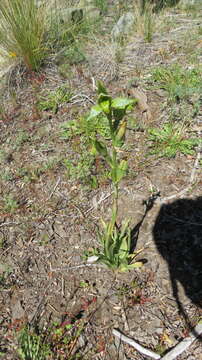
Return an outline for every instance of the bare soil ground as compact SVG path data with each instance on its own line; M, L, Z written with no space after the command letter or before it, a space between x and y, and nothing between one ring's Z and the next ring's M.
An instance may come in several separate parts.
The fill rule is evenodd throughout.
M96 44L88 43L85 56L91 61L71 66L71 73L65 80L60 74L56 65L52 64L42 69L40 74L23 80L24 74L20 68L18 74L10 74L9 90L11 94L13 85L17 90L14 98L4 94L5 109L2 113L0 124L0 280L0 319L1 359L19 359L17 337L20 329L28 323L46 331L55 322L62 328L68 324L73 325L66 335L69 339L66 345L61 339L54 343L54 359L69 359L77 354L83 359L125 359L142 360L147 358L128 345L119 342L111 333L115 327L147 348L163 354L183 339L201 318L202 294L202 187L201 166L199 161L200 149L196 148L195 155L184 155L178 152L176 156L170 159L148 154L150 145L147 135L148 127L162 128L164 123L170 119L173 111L179 122L189 119L188 133L199 137L201 126L201 110L193 115L194 99L190 98L184 103L170 104L165 90L152 88L150 81L151 71L155 66L168 65L176 62L187 68L201 64L202 37L199 31L202 15L174 9L166 12L161 30L155 34L151 43L147 43L139 36L130 35L123 50L123 61L117 64L113 61L103 37ZM96 99L96 94L92 84L91 76L96 80L103 77L112 95L129 94L131 79L135 86L131 89L145 96L147 108L143 100L130 116L139 126L129 127L126 140L128 147L123 155L128 159L130 172L121 185L120 208L120 219L130 216L136 245L135 250L141 250L137 259L144 259L144 267L126 273L116 274L98 264L87 264L84 253L100 246L96 234L100 218L110 218L111 208L111 185L105 177L99 177L98 187L93 190L86 178L68 176L63 159L73 160L76 168L81 155L85 150L81 135L65 140L61 135L61 124L85 114ZM37 109L38 94L46 96L53 90L62 85L67 86L74 95L70 101L59 105L57 111ZM201 339L197 339L177 360L200 360L202 352ZM96 176L104 170L102 162L99 158L90 171Z

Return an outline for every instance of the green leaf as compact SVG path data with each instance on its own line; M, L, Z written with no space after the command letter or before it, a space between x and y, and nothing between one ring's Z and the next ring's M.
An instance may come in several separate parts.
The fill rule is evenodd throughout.
M130 233L130 227L129 229L130 220L128 219L129 220L125 220L122 224L121 228L121 232L120 236L123 237L125 233L126 235L126 232L129 237Z
M129 253L130 248L129 250L128 247L127 235L125 236L121 239L121 242L119 252L119 258L121 259L126 258L127 260Z
M115 226L115 225L117 218L117 209L116 204L114 204L112 210L111 221L109 222L113 224L113 229Z
M93 106L92 107L90 113L86 120L88 121L96 117L101 113L102 113L102 107L101 109L100 105L95 105Z
M105 232L107 229L107 224L102 218L101 220L102 226Z
M98 103L100 107L105 114L110 114L111 110L110 105L111 105L111 101L109 100L112 100L108 97L103 97L99 99L98 98Z
M116 170L116 181L119 182L126 174L128 168L128 164L126 160L122 160L119 165L117 169Z
M135 268L139 268L143 266L143 263L139 262L135 262L137 263L129 264L121 264L119 268L119 269L121 272L125 272L131 270Z
M117 109L121 109L125 110L129 105L131 105L135 104L135 100L133 99L129 99L125 97L124 98L120 97L116 98L112 100L112 105L111 103L112 108Z
M145 264L142 262L134 262L136 263L129 264L128 267L130 269L139 268L143 266Z

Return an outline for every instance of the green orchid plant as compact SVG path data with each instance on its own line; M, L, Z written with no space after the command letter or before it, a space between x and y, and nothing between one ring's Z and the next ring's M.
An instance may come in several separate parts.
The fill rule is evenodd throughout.
M102 140L96 138L92 139L92 143L94 151L104 158L110 169L109 174L113 187L113 203L111 219L108 223L102 220L102 225L103 229L98 233L99 239L102 245L102 249L98 255L98 261L106 265L110 268L117 271L126 271L142 265L142 263L133 261L136 254L131 254L131 237L130 220L124 220L120 226L117 225L119 188L119 183L127 173L128 165L127 160L119 159L118 154L118 149L124 145L127 122L125 118L127 111L135 105L136 100L123 97L112 98L108 93L102 82L98 82L97 90L98 96L97 104L91 108L88 120L92 120L102 114L108 119L111 143L107 145L103 138Z

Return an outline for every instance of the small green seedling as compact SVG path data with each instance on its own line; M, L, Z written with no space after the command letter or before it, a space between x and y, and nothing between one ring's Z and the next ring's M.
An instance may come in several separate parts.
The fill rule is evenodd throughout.
M20 131L17 135L16 137L15 144L14 148L16 149L16 148L21 146L27 142L30 141L30 136L28 132L24 131Z
M195 152L194 148L200 144L201 140L196 138L186 138L182 126L176 125L171 124L173 123L169 123L164 125L164 126L161 130L157 129L149 129L149 141L151 141L150 150L149 154L156 154L162 157L166 157L170 158L175 157L178 153L182 153L186 155L193 155Z
M157 86L167 91L169 100L171 102L179 102L183 99L187 100L191 96L195 94L201 94L201 82L202 84L201 68L185 69L181 65L174 64L168 67L158 67L152 71L152 76L154 80L157 84Z
M69 160L70 159L65 159L64 158L63 163L66 169L66 173L69 179L78 180L85 182L91 178L91 174L94 162L94 157L90 153L85 151L80 155L79 160L75 161Z
M52 111L55 113L57 113L59 105L66 102L67 103L70 99L72 97L72 93L71 92L68 88L64 86L60 86L56 91L52 91L46 98L41 98L38 103L38 106L39 110L46 111Z
M16 212L15 211L17 208L18 210L19 205L17 201L12 195L13 194L9 194L5 196L3 200L4 200L4 207L5 211L9 212L10 213Z
M89 139L95 138L97 134L98 134L105 138L106 139L110 139L110 132L107 118L102 113L98 116L93 120L95 121L89 120L87 116L84 116L78 119L75 119L62 123L61 128L62 129L61 138L66 139L70 139L78 135L83 135L81 136L85 137L85 142L87 143Z
M98 256L98 261L106 265L113 270L126 271L142 265L142 263L132 263L134 256L131 252L131 239L130 220L124 220L120 227L117 224L118 209L119 183L127 173L128 166L127 161L118 157L118 150L124 143L127 123L125 117L127 110L131 108L137 101L123 97L125 98L117 98L113 99L109 94L101 82L98 82L98 98L97 105L92 107L87 121L92 121L102 114L106 117L108 121L111 144L107 144L103 138L102 142L98 137L92 140L92 144L95 150L106 162L110 169L109 173L109 177L113 185L113 204L111 220L107 222L102 221L103 228L98 234L100 242L103 247Z

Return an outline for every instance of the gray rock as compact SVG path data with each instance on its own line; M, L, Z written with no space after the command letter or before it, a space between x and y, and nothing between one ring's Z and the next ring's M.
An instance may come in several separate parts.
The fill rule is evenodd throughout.
M135 21L135 16L130 12L123 14L119 19L118 21L114 26L111 33L112 37L114 41L118 40L121 36L126 35L129 33L133 26Z

